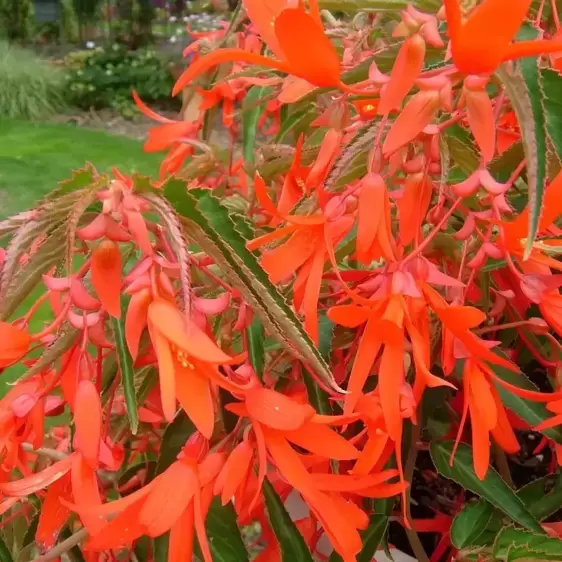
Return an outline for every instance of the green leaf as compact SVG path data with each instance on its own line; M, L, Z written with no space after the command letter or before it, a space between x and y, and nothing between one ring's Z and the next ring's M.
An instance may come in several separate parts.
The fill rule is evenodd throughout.
M551 418L552 414L547 410L545 404L526 400L513 393L498 383L494 383L497 389L503 403L507 407L515 413L532 427L536 426L545 420ZM539 391L522 373L515 373L505 368L495 365L490 365L494 372L499 378L512 385L524 389L534 391ZM550 429L543 430L542 433L557 443L562 444L562 427L558 426Z
M525 559L526 560L545 561L549 560L558 561L562 560L562 543L561 539L548 537L544 535L539 535L510 526L502 529L499 533L494 544L493 551L494 560L509 562Z
M335 381L328 365L304 329L302 324L259 264L256 257L245 247L248 241L236 228L227 210L207 189L186 189L186 184L178 180L169 180L164 189L165 195L176 210L184 219L184 227L187 235L207 253L230 279L260 319L267 332L278 340L287 350L306 364L321 381L338 392L342 392Z
M292 133L292 140L296 140L298 134L308 127L315 118L316 116L316 108L311 104L307 104L306 107L300 110L292 112L286 119L282 121L280 129L276 137L275 142L278 143L282 142L288 135Z
M544 533L543 529L516 494L505 482L493 467L489 467L485 480L480 480L474 472L472 451L468 445L461 443L456 452L452 467L449 463L454 444L453 440L445 442L435 442L431 444L430 453L435 466L439 473L483 498L502 511L514 521L528 529L540 533Z
M180 410L172 422L167 427L163 435L159 458L157 462L156 475L160 474L166 470L175 460L188 439L195 430L195 426L183 410Z
M227 434L233 432L237 425L239 420L238 416L232 412L226 409L226 406L231 403L237 402L236 398L231 394L220 386L218 390L219 395L219 399L221 408L221 415L224 428Z
M542 104L540 78L538 62L536 56L521 59L509 67L505 66L499 69L497 75L504 86L520 125L526 162L528 182L529 208L529 228L525 252L526 257L531 252L537 233L542 208L547 167L546 139L547 135L545 115ZM518 40L528 40L535 39L538 34L538 30L528 25L523 26L518 36Z
M237 517L235 512L231 503L223 507L217 497L212 502L206 521L206 529L214 562L243 562L249 560L248 553L242 539L240 531L237 523Z
M9 549L2 538L0 536L0 562L13 562L13 559L11 553Z
M243 156L246 165L251 166L254 162L254 150L256 139L257 127L259 118L263 110L263 100L260 104L261 100L270 88L262 86L254 86L249 89L243 103L242 129L243 147Z
M479 502L467 504L456 516L453 521L450 531L451 542L458 550L470 546L477 540L487 527L494 513L494 509L492 505L484 500Z
M112 318L112 323L119 366L125 399L126 407L132 433L136 435L139 423L134 378L133 362L125 338L124 317L123 313L121 319Z
M33 544L35 540L35 537L37 530L39 522L40 512L33 517L33 518L29 524L27 531L24 537L22 545L22 549Z
M263 485L263 491L269 519L272 528L280 545L282 562L313 562L313 559L304 539L300 533L286 510L282 501L268 480L266 479Z
M265 338L265 333L263 325L258 317L254 317L252 322L246 331L249 357L250 362L260 380L262 380L265 363L265 352L264 348Z
M542 101L545 113L547 131L555 152L560 160L562 157L562 99L560 95L562 91L562 77L558 72L548 69L541 70Z
M562 502L562 474L548 475L538 479L524 486L517 491L517 495L536 519L541 521L549 517L561 508Z
M478 151L475 144L468 131L456 123L445 129L446 133L446 143L448 147L451 160L457 167L461 169L463 173L463 177L467 177L478 168L479 160Z
M370 518L369 526L365 530L361 532L361 536L363 545L362 549L357 556L357 562L371 562L374 558L376 552L386 532L388 525L388 517L384 515L372 514ZM333 552L328 562L343 562L341 556L335 552Z
M525 157L523 146L522 142L519 141L514 143L498 157L491 162L488 168L492 176L498 181L503 183L507 182L510 176Z
M169 532L168 532L155 538L153 542L154 548L154 552L153 554L155 562L168 562L169 538Z

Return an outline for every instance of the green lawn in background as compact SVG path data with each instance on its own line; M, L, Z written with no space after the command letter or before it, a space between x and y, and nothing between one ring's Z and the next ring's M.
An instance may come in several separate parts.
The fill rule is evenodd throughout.
M0 120L0 219L30 208L43 196L56 187L60 181L70 178L73 170L83 167L86 162L90 162L101 172L109 171L115 166L125 173L136 171L148 175L156 176L162 155L144 153L141 142L124 137L110 135L104 132L83 129L64 124L50 124L5 120ZM23 366L17 365L3 371L0 383L0 398L9 390L9 384L26 372ZM32 332L39 331L51 316L49 307L46 303L35 313L30 327ZM21 306L15 316L23 314L42 292L42 288L38 287Z
M101 131L88 130L65 124L49 124L7 120L0 120L0 218L28 209L41 197L56 187L59 182L70 177L72 170L83 167L86 162L90 162L100 171L109 171L114 166L126 173L135 171L155 176L162 154L144 154L141 142L121 136L113 136Z

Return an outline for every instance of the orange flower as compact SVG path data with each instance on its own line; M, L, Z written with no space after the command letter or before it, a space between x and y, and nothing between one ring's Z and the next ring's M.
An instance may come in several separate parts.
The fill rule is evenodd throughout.
M395 245L391 229L391 208L390 201L385 183L380 174L369 173L361 181L359 187L356 250L357 261L365 265L369 265L375 260L382 258L389 262L396 262L395 251Z
M507 417L507 413L490 376L490 370L478 361L468 358L465 362L463 371L464 403L463 412L454 449L453 455L460 440L468 414L470 412L474 466L475 473L482 481L485 477L490 463L490 443L489 439L490 433L498 445L509 454L515 454L520 448L517 438Z
M449 305L428 283L421 283L421 287L427 302L442 323L444 328L458 340L464 347L468 355L493 364L501 366L515 372L520 371L514 364L493 352L487 343L469 330L482 323L485 319L485 314L475 307Z
M485 0L475 8L464 22L459 0L444 0L453 60L458 69L465 74L492 74L503 61L562 51L562 39L512 42L526 17L532 0Z
M306 13L301 4L296 8L285 8L285 2L276 2L271 5L260 1L251 3L248 14L252 21L258 28L264 41L279 59L274 59L241 49L217 49L193 62L176 82L173 92L175 96L202 73L218 64L237 61L261 65L302 78L315 86L337 88L354 93L354 89L341 82L341 67L337 51L325 34L319 16L319 11L312 9L314 15ZM306 44L306 49L301 48Z
M240 390L235 384L230 382L219 373L217 365L238 362L239 358L233 358L224 353L212 340L193 323L188 321L175 306L161 299L151 303L148 308L148 326L151 339L155 349L158 361L162 406L165 418L171 422L176 412L176 398L202 434L209 439L213 433L215 414L215 401L213 395L213 384L218 384L231 392L235 392Z
M220 453L209 454L200 462L197 455L183 453L183 458L173 463L169 468L141 489L121 499L98 506L87 506L71 505L72 509L78 513L90 533L90 537L85 546L85 550L102 551L129 546L133 541L144 535L156 537L170 530L169 562L178 562L192 559L193 554L194 534L196 534L205 562L213 562L208 541L205 532L204 521L210 505L213 482L224 463L224 455ZM94 518L101 520L111 515L115 515L111 521L102 525L101 529L92 528L90 521Z
M272 249L267 250L262 254L260 262L274 284L288 280L296 271L297 275L293 288L295 308L304 312L304 325L312 340L317 344L319 339L318 328L318 303L325 263L334 248L352 228L354 220L352 216L338 212L338 199L331 199L334 218L332 219L322 214L304 216L296 215L281 215L267 194L265 184L260 176L256 175L255 180L256 197L264 209L279 220L287 221L288 225L254 239L247 244L248 249L253 250L281 239L288 237L286 241ZM339 205L345 212L345 206L342 201Z
M361 540L357 530L367 525L367 519L364 513L352 503L345 502L329 491L338 491L349 482L350 476L332 475L323 480L318 475L309 473L301 456L291 447L291 443L327 459L344 460L355 459L359 454L355 447L328 426L346 424L356 418L347 416L320 416L309 404L301 404L282 394L268 388L256 387L245 392L243 402L227 405L228 409L236 414L250 419L256 439L259 460L258 481L258 494L266 473L267 452L281 474L303 497L323 526L335 547L344 558L356 554L361 548ZM363 482L356 488L368 488ZM369 481L370 487L377 485Z
M122 262L119 247L116 243L110 240L104 240L92 251L91 266L91 270L92 284L103 306L112 317L119 318L121 313L120 307L121 293L121 274Z
M529 231L529 205L511 222L504 221L500 222L502 229L502 234L499 241L505 251L511 256L523 263L525 247ZM546 188L542 210L537 229L537 234L547 233L553 225L555 220L562 214L562 172L560 172ZM527 260L543 266L558 270L562 270L562 265L560 261L549 256L545 252L549 250L559 251L561 243L559 239L542 239L535 242Z
M32 340L31 336L24 330L6 322L0 322L0 369L7 367L21 360L27 353L31 344Z

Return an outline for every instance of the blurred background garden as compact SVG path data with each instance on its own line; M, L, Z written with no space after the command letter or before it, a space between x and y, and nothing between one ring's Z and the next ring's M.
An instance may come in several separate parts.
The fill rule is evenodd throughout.
M143 101L163 115L175 116L182 102L169 96L173 83L186 64L181 54L194 38L192 34L219 29L229 18L237 0L0 0L0 193L0 219L28 208L40 197L69 175L70 171L89 161L102 171L117 166L127 172L156 173L159 155L142 153L142 140L151 124L136 108L130 93L135 89Z

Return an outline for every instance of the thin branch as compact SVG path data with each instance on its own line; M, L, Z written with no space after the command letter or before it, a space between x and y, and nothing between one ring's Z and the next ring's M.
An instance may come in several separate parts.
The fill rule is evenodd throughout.
M46 457L52 460L59 461L63 460L68 457L68 454L52 449L43 447L36 449L29 443L22 443L22 447L24 451Z
M58 558L63 554L69 551L80 543L84 539L88 536L88 532L84 527L66 539L55 546L44 554L31 561L34 562L49 562Z
M406 509L408 521L406 522L405 529L408 541L414 553L415 557L418 562L430 562L418 534L413 527L410 511L410 505L411 487L418 451L418 443L421 437L421 419L419 419L416 425L412 424L411 442L409 454L406 462L404 479L411 484L406 491L407 503Z
M497 467L500 474L504 481L512 488L514 488L514 484L511 475L509 465L506 454L499 446L495 445L493 449Z
M48 448L43 447L36 449L29 443L22 443L22 447L24 451L45 457L55 461L59 461L63 460L68 457L68 453L61 452L54 449ZM118 481L118 475L115 473L103 470L98 470L97 473L100 478L113 482Z

